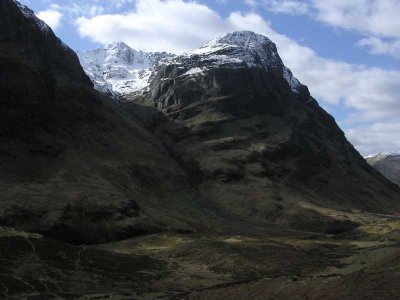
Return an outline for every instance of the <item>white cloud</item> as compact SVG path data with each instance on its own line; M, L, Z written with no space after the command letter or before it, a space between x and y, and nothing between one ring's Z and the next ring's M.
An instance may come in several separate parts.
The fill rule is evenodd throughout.
M312 0L314 6L316 18L320 21L329 25L339 28L356 31L365 36L358 44L369 48L371 54L378 55L384 54L389 55L400 60L400 4L399 0L337 0L333 1L321 0ZM391 41L386 41L381 38L389 38Z
M400 122L399 120L391 122L381 122L375 123L371 125L362 126L353 128L347 131L346 135L353 143L358 149L362 149L363 155L368 155L375 154L379 152L385 152L396 151L400 150L400 141L399 137L400 127Z
M400 4L398 0L312 0L311 2L315 11L315 15L317 19L329 25L345 29L354 30L364 34L385 37L400 37Z
M85 16L90 17L123 9L125 5L132 5L136 0L109 0L105 1L97 0L87 0L83 1L73 0L66 0L62 1L58 0L41 0L41 2L51 6L46 12L55 10L63 13L63 17L67 18L70 21L74 22L77 17ZM59 4L49 4L55 1Z
M251 0L254 6L255 3L262 5L267 9L278 13L293 14L307 14L313 17L319 21L331 26L348 30L353 30L361 33L365 35L369 35L383 37L400 38L400 5L399 0Z
M60 7L63 12L68 16L70 20L74 21L77 16L92 16L92 17L99 14L103 14L106 10L106 7L105 7L101 5L97 4L97 2L90 2L90 1L83 3L77 3L73 1Z
M359 41L358 44L359 45L364 47L368 47L371 54L376 55L389 55L399 60L400 60L400 39L387 41L383 39L375 37L371 37L369 38L365 38Z
M263 4L265 8L276 13L283 13L296 15L299 14L304 14L308 12L310 8L308 3L304 2L305 1L291 0L263 0L262 4Z
M318 21L333 27L357 32L366 37L359 41L358 45L363 46L368 48L370 53L374 55L389 55L400 60L400 17L400 4L399 0L245 0L248 5L252 8L262 5L266 9L275 13L292 14L303 14L308 15Z
M37 17L42 20L54 30L57 30L60 24L63 15L59 10L59 6L57 5L53 5L47 10L41 11L37 13Z
M228 17L224 18L207 6L194 2L185 2L181 0L138 0L135 11L125 14L110 14L91 17L80 17L76 22L80 34L93 40L105 44L118 40L122 40L134 48L149 51L164 50L178 53L196 48L219 35L233 30L251 30L266 35L276 43L280 54L284 62L301 82L309 86L311 92L320 102L345 106L355 111L351 118L354 127L361 122L380 122L384 120L389 127L400 114L400 72L351 64L322 57L316 54L311 48L303 46L284 35L278 33L272 29L269 23L260 16L254 13L243 14L239 12L231 13ZM377 145L384 137L375 136L375 141L362 143L357 137L358 132L362 138L367 124L362 127L356 127L349 133L349 137L365 155L371 148L368 143ZM388 141L393 137L388 133Z
M138 0L135 11L125 14L112 14L98 15L92 18L80 17L76 21L80 35L86 37L103 44L110 43L116 40L122 40L134 48L149 51L167 51L177 53L190 50L199 46L209 40L229 31L246 29L255 30L263 26L267 26L267 22L257 15L251 14L232 13L228 18L223 18L205 5L193 2L185 2L181 0L170 0L166 1L156 0Z
M245 4L252 8L253 10L258 4L257 0L245 0Z
M113 7L119 8L123 6L124 5L129 4L135 2L135 0L110 0L108 1L110 6Z

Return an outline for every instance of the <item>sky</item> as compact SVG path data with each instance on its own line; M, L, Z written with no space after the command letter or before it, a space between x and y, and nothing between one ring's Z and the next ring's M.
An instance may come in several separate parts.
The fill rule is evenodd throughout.
M275 42L284 63L302 83L308 86L311 93L321 106L333 115L347 137L361 154L370 155L375 153L400 151L400 0L192 0L20 0L34 10L37 16L46 22L60 38L74 50L81 51L97 48L115 41L123 41L136 50L153 51L164 51L179 53L192 50L225 33L238 30L249 30L265 35Z

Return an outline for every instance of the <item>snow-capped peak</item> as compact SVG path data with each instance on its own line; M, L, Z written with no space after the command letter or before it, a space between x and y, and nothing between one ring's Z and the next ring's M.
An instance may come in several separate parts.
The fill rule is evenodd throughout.
M141 51L137 51L133 49L124 43L122 42L115 42L110 44L105 47L105 62L112 64L123 64L135 66L138 68L145 69L149 68L150 64L150 60L147 54Z
M263 63L265 67L273 68L281 64L281 60L277 52L276 46L271 40L264 36L248 31L239 31L225 34L211 41L205 45L189 53L190 54L208 55L215 54L222 54L222 51L231 58L235 58L247 63L250 66L254 66Z
M253 32L249 31L235 31L237 32L228 33L221 36L211 41L202 47L192 52L204 52L209 51L211 52L215 50L230 46L239 47L243 49L259 51L261 49L266 45L271 45L275 50L276 53L276 48L273 42L265 36L257 34Z
M268 71L274 71L281 72L291 88L293 92L298 93L301 86L300 82L295 78L289 69L285 67L279 55L275 44L268 38L262 35L249 31L238 31L225 34L211 41L205 45L197 49L182 55L173 59L169 63L173 62L178 63L185 60L188 69L182 74L188 76L195 76L195 74L203 74L208 69L217 67L232 68L262 68Z
M211 41L205 45L193 51L177 56L163 52L159 53L136 51L123 42L115 42L99 49L83 52L78 52L78 56L84 69L94 83L98 90L115 94L126 94L143 90L149 85L149 80L159 62L163 64L179 64L182 76L189 76L194 78L201 75L205 75L207 70L215 68L260 68L270 71L280 72L283 78L287 81L293 92L299 93L301 85L288 68L284 66L274 43L265 36L248 31L238 31L225 34Z
M105 92L109 92L121 95L139 91L148 86L150 76L152 72L151 69L162 59L173 55L166 53L136 51L126 44L122 42L114 42L104 47L89 51L81 52L77 53L84 70L94 83L96 89Z
M393 151L391 152L382 152L375 154L366 156L365 159L372 158L379 160L385 159L387 158L396 159L400 159L400 152L398 151Z
M116 41L114 42L109 44L105 46L105 48L116 49L125 49L134 50L125 43L121 41Z

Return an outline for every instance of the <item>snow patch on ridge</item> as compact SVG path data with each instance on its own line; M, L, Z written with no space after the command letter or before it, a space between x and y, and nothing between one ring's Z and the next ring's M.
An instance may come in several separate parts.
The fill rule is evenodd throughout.
M288 83L292 90L294 92L298 93L299 88L301 87L301 83L293 76L291 71L285 65L283 68L283 75L285 79Z
M198 73L203 74L203 70L201 68L197 67L195 68L193 68L188 71L182 75L185 75L183 76L188 75L193 75L198 74L200 74Z
M393 159L399 159L400 161L400 152L398 151L394 151L392 152L381 152L376 154L365 156L366 160L368 158L374 158L378 160L384 159L389 157Z

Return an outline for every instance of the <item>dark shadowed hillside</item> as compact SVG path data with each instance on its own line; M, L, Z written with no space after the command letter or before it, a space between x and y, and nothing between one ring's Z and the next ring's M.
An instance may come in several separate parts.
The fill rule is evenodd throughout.
M333 299L394 299L399 295L398 280L400 190L369 165L348 141L331 116L322 109L308 91L283 64L274 45L268 38L249 32L237 32L225 35L190 53L175 57L169 55L151 70L149 87L116 100L96 91L80 65L76 54L59 40L47 25L35 17L32 11L13 0L1 0L0 8L0 299L265 299Z
M162 144L134 121L123 116L111 102L93 89L92 84L82 69L75 53L60 41L46 24L35 17L29 9L18 6L13 0L0 2L0 65L1 81L0 124L1 132L0 167L1 181L0 224L47 234L58 239L74 243L95 243L164 230L189 230L197 221L183 212L188 209L191 195L187 191L188 185L185 174L163 148Z

